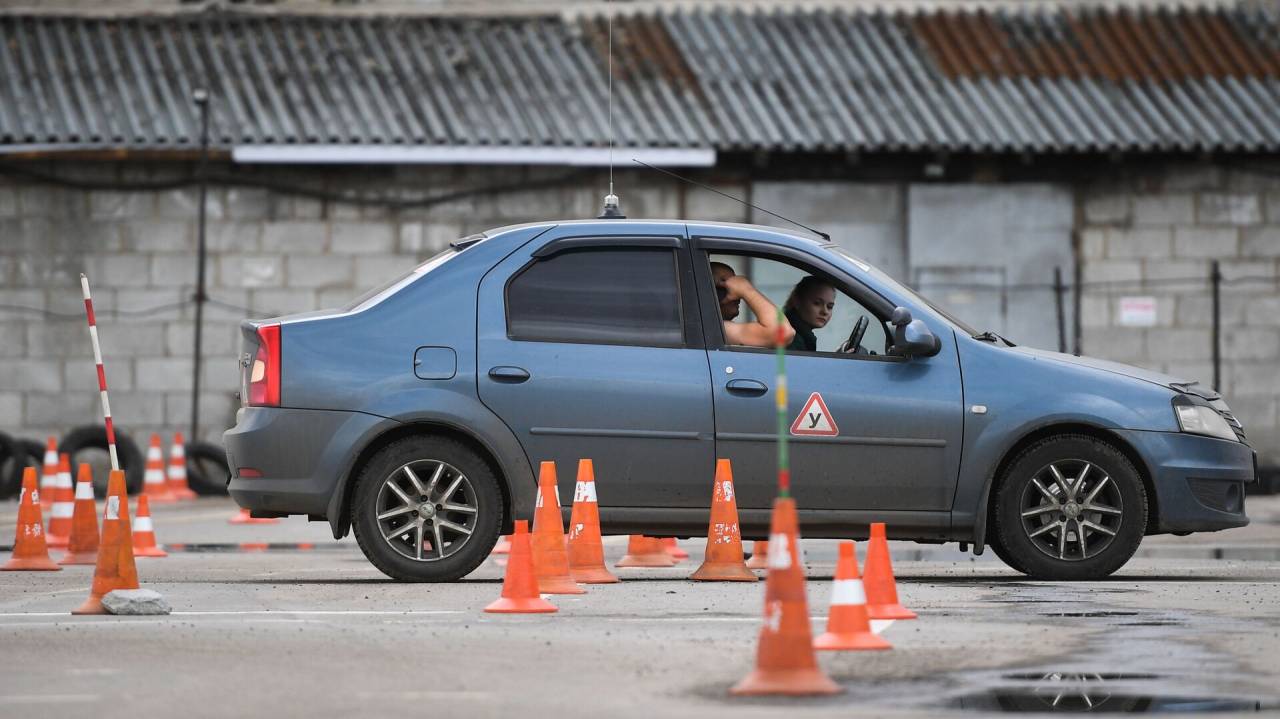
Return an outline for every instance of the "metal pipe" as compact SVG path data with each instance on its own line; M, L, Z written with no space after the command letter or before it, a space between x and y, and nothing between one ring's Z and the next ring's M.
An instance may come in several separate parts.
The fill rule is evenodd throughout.
M1215 390L1221 391L1221 355L1220 351L1221 321L1220 290L1222 277L1218 260L1213 260L1211 264L1212 319L1212 339L1213 385Z
M1053 276L1053 288L1055 300L1059 347L1059 352L1067 353L1067 339L1065 319L1065 286L1063 282L1061 267L1055 265Z
M193 93L193 99L199 107L201 115L201 151L197 172L199 182L196 292L194 296L195 308L192 393L191 404L190 441L194 442L199 440L199 405L202 359L203 310L206 299L205 269L206 263L206 214L207 182L206 175L209 139L208 92L201 87Z

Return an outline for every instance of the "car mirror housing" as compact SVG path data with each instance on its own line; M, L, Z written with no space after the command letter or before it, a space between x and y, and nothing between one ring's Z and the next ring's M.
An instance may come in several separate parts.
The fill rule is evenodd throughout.
M913 319L909 310L903 307L896 307L891 316L891 323L894 327L894 350L903 357L928 357L936 355L941 350L941 341L928 327L922 320Z

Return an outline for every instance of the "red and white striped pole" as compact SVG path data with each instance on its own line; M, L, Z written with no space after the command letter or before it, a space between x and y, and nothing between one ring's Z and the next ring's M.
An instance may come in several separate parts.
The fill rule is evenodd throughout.
M88 280L83 272L80 276L90 336L91 338L99 385L103 413L112 470L120 470L117 453L113 422L109 404L105 374Z

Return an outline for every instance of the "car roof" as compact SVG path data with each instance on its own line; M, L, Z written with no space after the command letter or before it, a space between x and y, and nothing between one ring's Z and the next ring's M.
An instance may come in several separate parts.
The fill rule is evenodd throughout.
M631 232L635 226L654 225L685 225L690 235L714 234L717 229L749 230L756 238L767 242L780 240L796 242L822 247L833 245L831 241L808 234L771 226L742 223L672 219L628 219L590 219L523 223L491 229L481 233L487 237L494 237L507 232L524 229L541 227L547 229L560 226L580 226L586 228L606 228L611 231L621 229L625 232Z

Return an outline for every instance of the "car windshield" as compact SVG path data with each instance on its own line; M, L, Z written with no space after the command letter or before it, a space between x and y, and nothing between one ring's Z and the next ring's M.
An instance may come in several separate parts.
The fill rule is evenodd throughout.
M359 312L375 305L423 275L440 266L459 253L456 249L450 247L432 257L409 272L388 283L374 288L356 298L343 310L346 312Z
M879 281L925 305L941 316L961 331L971 336L980 334L979 330L972 327L912 289L895 280L883 272L843 248L832 245L831 249L851 261L861 270L873 276Z

